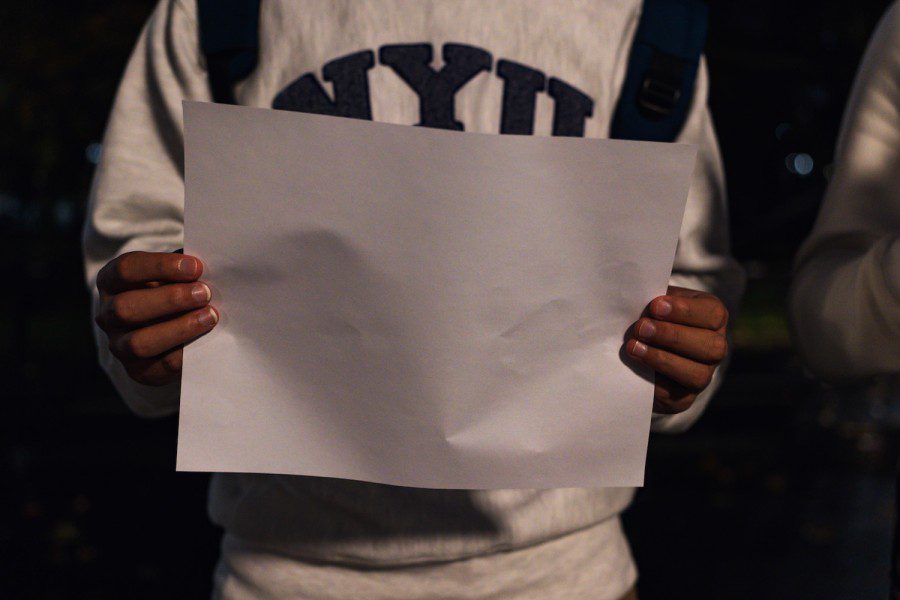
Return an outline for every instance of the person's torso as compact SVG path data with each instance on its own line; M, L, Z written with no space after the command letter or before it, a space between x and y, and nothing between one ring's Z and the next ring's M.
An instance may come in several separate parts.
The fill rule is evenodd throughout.
M640 6L639 0L291 0L262 3L259 66L235 91L240 104L484 133L607 136ZM300 558L352 564L389 565L449 560L535 544L617 517L631 499L632 489L595 489L460 491L423 490L319 478L223 474L214 477L209 508L214 521L234 535L259 542ZM622 539L608 545L620 552Z

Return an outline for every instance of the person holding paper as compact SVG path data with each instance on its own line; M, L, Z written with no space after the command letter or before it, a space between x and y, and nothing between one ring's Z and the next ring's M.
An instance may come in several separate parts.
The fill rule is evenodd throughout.
M215 579L217 597L386 598L621 598L633 593L637 574L618 519L634 492L624 488L478 491L416 489L310 477L216 474L210 492L210 517L226 531ZM641 2L409 0L263 2L260 25L262 54L259 67L233 91L239 104L477 132L606 137L630 42L640 16ZM128 405L141 416L161 416L178 411L182 347L211 330L219 319L202 271L215 268L194 257L171 253L183 245L183 130L181 101L212 99L198 43L196 3L190 1L162 0L147 24L126 70L106 133L102 160L96 175L85 233L86 278L95 291L94 308L101 363ZM706 99L708 84L705 67L700 70L689 116L678 141L699 145L700 154L684 218L668 294L653 300L626 336L625 352L657 371L652 430L673 433L686 429L699 417L722 378L729 310L736 306L742 287L742 272L729 254L722 166Z
M858 72L844 117L835 155L835 169L815 226L797 255L789 306L797 344L807 366L825 382L859 384L878 378L893 378L892 391L895 395L900 369L900 152L900 2L892 3L872 36ZM900 599L900 473L898 477L891 587L891 599Z

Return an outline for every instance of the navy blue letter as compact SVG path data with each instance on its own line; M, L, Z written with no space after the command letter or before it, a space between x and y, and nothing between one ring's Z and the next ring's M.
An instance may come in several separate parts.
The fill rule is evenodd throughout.
M552 135L557 136L568 136L579 137L584 135L585 120L593 115L593 102L591 98L579 90L562 81L552 77L549 82L548 91L549 95L554 98L555 103Z
M529 135L533 134L535 115L536 94L544 90L546 78L543 73L521 64L502 59L497 62L497 74L504 82L503 99L500 130L500 134L514 134Z
M330 99L325 91L313 74L307 73L292 83L278 94L273 101L273 108L302 112L372 120L367 71L374 66L374 54L370 49L333 60L323 67L323 79L333 83L334 100Z
M444 44L442 51L444 65L440 71L435 71L431 66L433 52L430 44L405 44L403 45L387 45L380 48L379 53L380 62L389 66L418 94L420 102L420 126L450 129L463 131L463 124L455 120L455 94L462 86L482 71L490 70L492 62L491 54L479 48L458 44Z

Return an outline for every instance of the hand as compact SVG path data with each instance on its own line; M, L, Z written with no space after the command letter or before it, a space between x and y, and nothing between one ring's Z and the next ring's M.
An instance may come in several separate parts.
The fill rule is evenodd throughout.
M209 303L211 295L210 288L198 280L203 270L202 262L195 257L169 253L130 252L115 258L101 269L97 278L97 287L100 294L100 305L95 321L108 336L110 352L123 364L128 375L139 383L158 386L177 380L181 373L183 346L210 331L218 321L218 314Z
M649 303L643 316L631 327L625 348L629 356L652 368L656 373L654 412L667 414L680 413L690 408L699 393L709 385L716 367L725 357L728 349L726 335L728 313L723 303L716 297L708 293L670 286L665 296L657 297Z

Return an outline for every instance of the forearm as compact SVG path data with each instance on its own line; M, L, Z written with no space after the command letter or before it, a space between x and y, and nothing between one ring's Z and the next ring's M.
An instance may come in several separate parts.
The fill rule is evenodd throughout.
M896 84L900 63L900 7L896 3L886 14L872 38L856 78L836 150L835 169L813 231L799 251L789 303L796 343L808 367L823 379L833 382L850 382L900 371L900 241L900 173L898 166L900 88Z
M809 369L822 379L836 383L850 382L897 371L900 360L900 286L900 240L897 233L890 233L873 240L867 249L842 249L840 238L821 243L822 250L801 263L796 273L790 300L790 306L797 345Z
M131 56L116 97L104 138L101 161L95 173L83 235L86 284L93 294L93 314L96 318L99 300L96 284L97 274L106 263L128 251L169 252L183 246L183 131L181 105L183 99L209 100L208 84L198 56L197 27L192 3L181 3L174 0L160 3L148 21ZM174 412L178 405L178 385L168 385L159 388L138 384L129 377L120 361L110 354L106 333L95 327L99 361L128 406L137 413L146 416L158 416Z
M744 287L744 272L730 252L728 215L722 164L712 120L706 105L708 81L704 63L699 74L692 113L678 142L698 144L699 148L697 163L680 233L670 285L707 292L720 298L730 313L735 315ZM727 357L715 371L711 383L696 399L689 409L679 414L669 415L653 414L650 429L655 432L676 433L686 430L699 418L720 385L728 362Z

